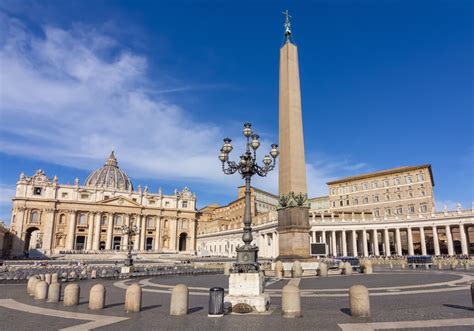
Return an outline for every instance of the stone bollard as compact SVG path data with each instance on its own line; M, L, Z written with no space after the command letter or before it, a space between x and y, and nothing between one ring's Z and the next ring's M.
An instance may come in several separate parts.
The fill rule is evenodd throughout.
M97 270L95 269L94 268L91 272L91 279L96 279L97 277Z
M282 279L283 277L283 263L281 261L277 261L275 265L275 275L277 279Z
M443 268L442 263L440 262L438 262L437 266L438 270L442 270Z
M322 262L318 264L320 265L319 266L317 271L317 275L321 277L327 277L328 275L327 263Z
M296 261L294 261L292 268L292 277L295 278L301 278L303 273L303 270L301 264L297 259Z
M392 270L393 268L393 263L390 262L389 265L389 269Z
M103 278L107 277L107 270L106 269L102 269L101 273L101 277Z
M78 284L70 284L65 287L64 292L64 297L63 302L64 300L64 306L73 306L78 305L79 302L80 288Z
M91 288L89 298L89 309L92 310L98 310L103 309L105 305L106 291L105 287L101 284L96 284Z
M45 280L45 275L43 274L38 275L40 276L40 280L43 281Z
M294 318L301 317L301 306L300 291L298 287L294 285L285 285L282 290L282 316L286 318Z
M48 274L45 274L45 280L48 284L49 285L51 284L52 280L52 276L49 272Z
M51 283L58 283L59 281L59 275L58 273L54 273L53 275L52 273L51 279Z
M401 269L406 269L406 263L405 262L401 262Z
M343 264L342 270L342 274L345 275L352 275L353 271L352 266L349 262L347 262Z
M451 270L454 271L456 270L458 262L455 260L451 262Z
M61 288L61 284L58 282L54 282L49 286L48 293L48 297L47 302L59 302L60 300Z
M125 302L125 312L130 313L136 312L140 312L141 311L142 299L142 289L139 284L133 284L128 287L126 291Z
M465 271L469 271L470 267L469 262L466 262L464 265L464 269Z
M230 275L231 265L230 263L224 263L223 269L224 271L224 275L228 275L226 276Z
M170 315L175 316L186 315L188 310L188 296L189 292L187 286L183 284L178 284L173 288L171 296Z
M369 295L368 291L366 287L362 285L353 285L349 291L350 309L352 317L370 317L370 306Z
M36 276L31 276L29 280L28 281L27 288L27 292L30 296L34 296L34 294L35 288L37 283L40 282L40 278L39 280Z
M369 260L365 260L363 263L362 268L363 266L363 273L368 274L372 274L373 272L372 266L372 262Z
M48 284L44 281L38 281L40 282L36 283L34 294L34 299L39 300L46 300L48 292Z

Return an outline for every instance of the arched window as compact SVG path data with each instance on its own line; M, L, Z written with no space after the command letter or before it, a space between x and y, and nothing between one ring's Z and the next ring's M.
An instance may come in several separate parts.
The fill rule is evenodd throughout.
M150 228L154 227L154 221L153 217L149 216L150 217L147 217L146 221L146 225L149 229Z
M115 222L114 220L115 226L120 226L124 225L121 223L123 223L123 219L121 215L116 215L115 218Z
M65 224L66 222L66 216L63 214L61 214L59 218L59 224Z
M107 216L102 216L101 220L101 224L102 226L107 225Z
M39 212L37 211L32 211L30 217L30 224L39 224L40 219L39 214Z
M169 224L168 220L165 220L164 223L164 228L168 228L169 226L168 222Z
M78 224L81 225L87 225L87 218L86 214L80 214Z

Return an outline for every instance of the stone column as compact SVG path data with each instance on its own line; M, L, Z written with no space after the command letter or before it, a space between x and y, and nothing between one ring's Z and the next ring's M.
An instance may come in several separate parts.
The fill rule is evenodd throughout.
M354 256L358 256L357 243L357 235L355 230L352 230L352 252Z
M107 232L106 249L109 250L113 249L112 245L113 243L113 229L114 215L113 213L109 213L108 215L107 228Z
M279 256L279 235L277 231L275 231L275 257Z
M277 248L278 240L277 233L276 231L272 233L273 241L273 247L272 245L273 251L273 257L277 257L278 256L278 252Z
M332 253L333 256L337 256L337 248L336 235L336 231L333 230L331 234Z
M450 228L450 225L446 225L445 227L448 249L448 255L454 255L454 251L453 246L452 236Z
M155 251L159 251L160 249L160 231L161 221L161 217L157 217L156 219L155 230L155 236L154 249Z
M100 212L97 212L95 215L95 228L93 241L93 245L92 249L96 251L97 251L100 249L100 245L101 225L101 218L102 216Z
M375 228L372 233L373 235L374 253L375 256L379 256L380 255L378 241L378 232Z
M413 240L411 227L409 226L407 229L408 247L408 254L410 255L414 255L414 253Z
M347 249L346 235L346 231L344 229L342 232L342 255L344 256L348 256Z
M312 231L312 243L316 243L316 231Z
M396 241L397 255L401 256L403 255L402 248L401 240L400 229L398 228L396 228Z
M67 250L71 250L74 249L75 232L76 224L76 217L77 213L78 212L74 211L70 213L70 217L68 227L68 232L67 237L66 248Z
M124 235L123 236L123 241L122 245L121 250L128 250L129 244L129 236L130 235L126 234ZM125 224L126 226L130 226L130 215L128 214L126 214L124 215L125 219Z
M420 227L420 242L422 255L427 255L426 244L424 229L423 227Z
M92 250L93 238L94 220L94 213L90 212L87 216L88 220L88 230L87 237L86 250L88 251Z
M469 254L468 249L467 243L466 232L463 224L460 223L459 225L459 229L461 244L462 254L465 255Z
M178 251L177 246L177 241L178 243L177 236L177 230L178 222L177 217L175 220L174 218L174 223L171 224L172 228L170 242L171 246L170 244L171 249L173 252L177 252Z
M432 227L433 240L434 246L434 252L435 256L441 255L440 254L439 240L438 237L437 228L434 224Z
M384 251L385 256L391 256L390 248L390 244L389 233L388 229L384 229L384 245L385 253Z
M55 209L51 208L49 208L44 211L46 211L44 227L43 243L42 247L47 255L53 254L52 253L52 246L54 226Z
M322 232L322 243L326 243L326 232L324 229Z
M133 249L135 250L139 250L140 246L140 242L141 232L142 231L141 226L140 216L136 215L135 220L135 224L133 225L140 227L140 231L135 234L134 236L134 240Z
M367 241L367 234L365 229L363 229L362 232L362 237L363 251L364 257L368 257L369 256L368 252Z
M147 217L145 216L140 215L141 222L140 239L140 249L141 251L145 251L146 243L147 222Z

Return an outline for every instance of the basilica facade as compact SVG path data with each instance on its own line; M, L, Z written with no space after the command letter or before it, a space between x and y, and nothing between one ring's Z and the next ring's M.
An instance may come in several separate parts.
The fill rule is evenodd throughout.
M50 178L40 169L31 178L21 174L16 186L16 191L13 201L11 225L10 229L13 239L10 255L19 256L33 251L48 256L64 253L102 252L133 249L134 251L168 253L195 253L196 213L196 196L186 188L167 196L160 191L151 193L148 188L134 187L128 175L119 168L113 151L102 167L92 172L81 186L77 177L73 185L60 184L57 177ZM127 234L127 228L133 228L137 231L131 235Z

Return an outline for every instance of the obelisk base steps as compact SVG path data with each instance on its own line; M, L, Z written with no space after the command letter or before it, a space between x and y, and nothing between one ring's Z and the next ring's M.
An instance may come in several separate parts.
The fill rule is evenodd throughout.
M270 306L270 295L264 292L264 282L265 282L263 273L259 272L260 273L231 273L229 280L229 294L224 299L224 303L230 303L233 307L238 304L241 303L247 304L252 307L253 311L259 313L264 313L268 311Z
M283 209L278 210L278 228L277 228L279 239L279 255L276 260L284 262L291 262L297 260L302 261L311 261L315 259L310 254L310 246L309 229L310 231L308 208L306 207L288 207Z

